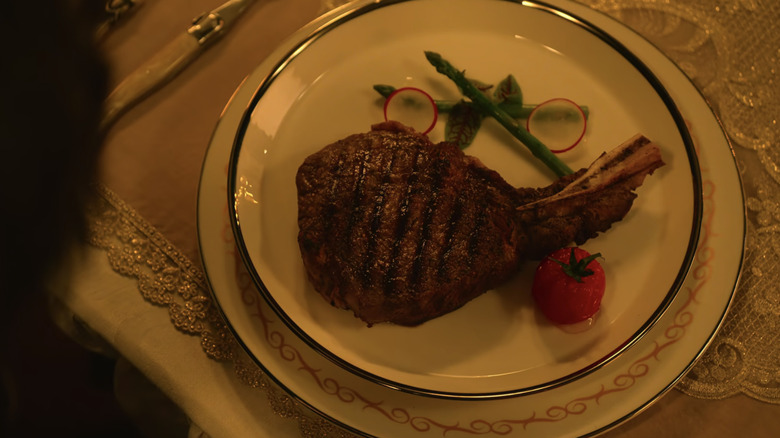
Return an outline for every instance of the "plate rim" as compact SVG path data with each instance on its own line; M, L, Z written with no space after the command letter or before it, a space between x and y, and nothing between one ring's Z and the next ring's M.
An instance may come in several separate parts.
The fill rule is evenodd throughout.
M613 428L643 411L674 386L693 365L711 343L722 324L725 316L733 302L734 294L740 281L744 265L746 237L745 200L741 174L735 171L739 199L742 228L740 237L741 249L736 265L729 268L736 268L733 279L729 278L728 285L728 296L726 304L713 327L708 326L704 330L705 341L682 368L675 372L677 376L660 389L651 391L650 397L624 415L611 419L605 424L583 435L588 436L597 435ZM201 250L200 255L215 305L222 315L228 328L233 334L241 347L267 375L291 396L323 418L362 436L372 436L346 424L326 413L303 398L267 369L263 361L256 357L244 342L229 318L217 295L212 279L208 274L207 254ZM702 117L708 118L712 117L720 129L718 133L726 144L731 156L729 168L737 166L732 143L726 134L722 123L708 101L701 92L669 57L656 49L659 55L674 67L675 74L680 76L676 79L684 82L679 87L693 89L704 105L706 111ZM226 125L234 116L227 110L238 103L233 100L240 91L240 85L221 114L211 138L204 160L204 168L209 159L209 152L215 149L215 140L222 126ZM205 219L202 212L205 181L205 172L201 172L199 183L198 195L198 242L202 249L204 240L208 240L207 231L202 225ZM603 14L604 18L612 20L614 24L632 32L630 28ZM640 36L645 44L650 43ZM595 13L601 13L596 10L590 10ZM570 3L565 0L560 1Z

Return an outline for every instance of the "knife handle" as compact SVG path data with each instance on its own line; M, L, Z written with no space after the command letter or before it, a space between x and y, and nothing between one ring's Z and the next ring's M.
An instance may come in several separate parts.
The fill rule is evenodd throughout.
M197 37L191 33L182 33L167 45L142 67L132 73L118 85L116 89L108 96L104 105L104 113L101 122L101 131L105 132L122 113L162 85L174 77L196 58L203 47Z

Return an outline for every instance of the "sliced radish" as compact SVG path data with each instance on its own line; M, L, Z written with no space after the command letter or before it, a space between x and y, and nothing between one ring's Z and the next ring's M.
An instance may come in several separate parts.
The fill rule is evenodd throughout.
M413 128L421 133L426 134L434 128L438 118L438 110L433 98L427 93L419 88L411 87L403 87L392 92L387 98L384 105L384 113L385 121L393 120Z
M572 100L564 98L554 98L537 105L530 114L526 123L527 130L539 139L554 153L559 153L567 151L575 147L582 139L586 131L586 116L582 109Z

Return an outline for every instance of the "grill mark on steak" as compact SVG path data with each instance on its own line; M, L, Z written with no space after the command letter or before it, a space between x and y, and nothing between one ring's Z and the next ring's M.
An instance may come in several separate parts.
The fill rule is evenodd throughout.
M416 284L420 279L421 272L423 269L424 253L431 238L431 225L439 205L439 191L441 187L443 177L442 173L446 170L445 166L440 165L434 166L431 184L424 190L417 192L424 196L425 213L424 211L421 229L421 235L416 244L416 249L412 265L409 281Z
M334 216L337 211L336 201L337 195L337 189L342 179L340 178L332 178L329 190L328 191L328 199L324 209L323 219L324 225L324 232L327 233L330 231ZM338 158L330 169L331 175L340 175L345 162L346 151L341 151Z
M469 267L477 254L482 232L487 219L486 202L484 198L482 198L478 208L476 209L477 215L473 222L473 226L469 231L468 247L466 263Z
M383 212L385 210L387 190L390 184L393 171L393 167L399 154L384 154L383 156L389 156L389 163L383 164L384 170L379 187L379 191L375 197L371 217L369 234L368 235L368 245L362 269L363 286L365 287L371 282L370 268L376 265L378 261L377 247L378 241L381 237L378 232L383 219Z
M353 194L352 211L348 218L347 226L345 231L346 235L350 235L355 224L361 215L363 208L361 204L363 193L363 187L366 175L366 167L371 156L371 149L365 149L358 152L360 159L359 157L357 176L353 189Z
M417 186L420 175L419 174L422 155L421 149L417 149L413 155L411 171L406 181L406 189L398 210L399 219L392 238L392 247L389 260L389 265L385 275L384 284L384 291L385 295L391 295L395 293L395 280L398 272L400 259L399 255L404 242L404 238L407 234L407 230L410 214L410 204L418 189Z
M463 210L463 197L459 195L456 198L453 208L451 209L447 224L444 241L446 242L439 261L437 274L439 279L449 279L449 270L450 254L452 253L454 240L456 233L456 231L461 219Z
M627 213L645 176L664 164L657 147L640 136L599 157L592 165L542 188L515 188L454 145L446 143L432 144L426 137L392 122L375 126L371 132L349 136L306 158L295 177L299 195L299 246L308 277L318 293L335 306L350 309L369 325L383 321L412 326L452 311L514 275L523 259L535 258L573 242L579 244L605 230Z

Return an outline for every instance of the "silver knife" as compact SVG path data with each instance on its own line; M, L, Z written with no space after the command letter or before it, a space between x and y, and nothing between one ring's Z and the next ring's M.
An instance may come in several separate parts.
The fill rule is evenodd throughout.
M144 65L132 73L117 86L106 99L100 128L103 133L127 110L176 76L201 53L218 39L255 0L230 0L217 8L194 19L188 30L169 43L157 53Z

